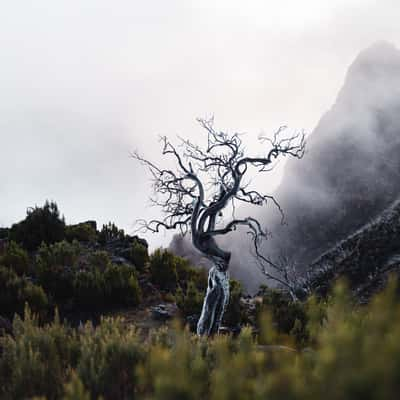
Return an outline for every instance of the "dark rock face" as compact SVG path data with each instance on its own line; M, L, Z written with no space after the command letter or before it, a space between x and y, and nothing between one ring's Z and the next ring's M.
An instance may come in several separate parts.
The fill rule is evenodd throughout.
M321 296L326 296L337 279L345 277L357 300L362 303L366 302L385 285L389 274L394 273L399 274L400 270L400 201L397 201L377 218L325 253L309 266L310 276L308 284L310 290Z

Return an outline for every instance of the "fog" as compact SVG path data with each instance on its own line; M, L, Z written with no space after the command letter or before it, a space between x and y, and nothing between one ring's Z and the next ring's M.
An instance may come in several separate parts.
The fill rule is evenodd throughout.
M264 255L276 262L283 255L301 271L324 252L373 219L400 196L400 123L398 119L400 112L400 50L388 42L378 42L360 53L350 67L336 100L328 112L324 114L314 130L307 138L307 152L302 160L291 159L286 163L280 185L273 193L285 213L285 224L281 224L281 216L276 207L242 207L237 211L241 217L249 215L256 217L272 234L262 247ZM222 239L221 244L233 252L231 269L233 276L241 280L250 291L255 291L264 280L250 251L251 245L243 231L231 234L229 239ZM196 263L200 263L198 254L192 250L187 240L182 244L176 237L170 247L177 253L192 259Z
M249 151L257 151L256 137L261 131L272 132L282 123L312 132L322 115L334 102L348 67L360 50L381 39L400 45L400 8L396 1L331 1L328 6L316 1L293 2L251 1L246 3L235 1L116 1L112 3L101 1L43 1L37 2L19 1L3 3L0 21L0 225L7 226L23 218L27 207L54 199L70 223L95 218L100 224L112 220L131 233L135 218L157 217L159 210L149 207L148 198L151 192L149 177L129 156L129 151L137 149L148 157L161 162L157 139L159 134L184 136L199 141L200 130L194 118L214 114L218 128L245 132ZM278 186L283 172L282 165L261 182L266 191L273 192ZM145 234L152 248L170 243L171 234Z
M389 43L379 42L360 53L349 69L343 86L330 110L321 119L308 139L306 156L301 160L289 160L286 164L281 184L273 194L285 212L285 224L281 225L279 213L272 209L253 212L273 234L263 247L263 253L275 261L282 254L295 263L300 271L304 269L321 254L373 219L400 196L400 123L398 119L400 111L400 51ZM232 247L235 256L234 269L247 286L254 289L259 285L261 275L247 273L248 265L254 263L242 238L236 238Z

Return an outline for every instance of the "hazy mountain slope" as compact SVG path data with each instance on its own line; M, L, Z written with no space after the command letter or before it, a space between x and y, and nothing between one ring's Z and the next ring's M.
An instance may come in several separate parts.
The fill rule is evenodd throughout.
M399 197L400 189L400 51L390 44L379 42L360 53L348 70L344 84L332 108L324 115L308 138L306 156L301 160L289 160L285 168L282 183L274 194L285 212L287 225L281 226L278 213L260 208L258 216L274 235L264 246L265 253L273 258L283 253L304 268L321 254L377 216ZM242 281L249 290L255 290L264 279L256 268L248 252L249 244L242 235L235 235L224 242L233 252L231 274ZM185 257L191 253L185 244Z
M349 69L343 87L330 111L323 116L308 140L307 153L302 161L289 160L282 182L275 195L285 211L288 225L281 228L278 221L266 218L274 235L266 250L273 254L278 249L288 254L300 263L307 264L325 250L376 216L393 202L400 193L400 51L386 43L377 43L359 55Z

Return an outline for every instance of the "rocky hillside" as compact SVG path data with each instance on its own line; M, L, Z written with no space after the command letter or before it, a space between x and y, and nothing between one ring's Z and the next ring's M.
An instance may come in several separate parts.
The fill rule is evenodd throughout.
M387 280L389 273L400 274L400 201L397 201L377 218L357 231L312 262L308 269L309 277L309 287L313 292L323 296L328 292L338 278L346 278L357 300L362 303L368 301L371 296L382 289Z

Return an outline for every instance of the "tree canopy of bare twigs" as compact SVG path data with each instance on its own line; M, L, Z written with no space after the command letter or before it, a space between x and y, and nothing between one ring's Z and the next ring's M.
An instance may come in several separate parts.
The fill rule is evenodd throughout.
M289 275L283 275L279 264L274 263L260 253L259 248L261 241L267 238L269 233L258 220L250 216L246 218L236 218L235 214L236 204L242 202L259 206L272 202L279 210L283 219L283 211L274 197L251 188L250 172L261 173L271 171L278 158L287 156L302 158L305 151L305 136L303 131L284 138L285 126L280 127L271 138L260 134L259 140L264 150L263 154L254 156L247 155L240 134L219 131L214 128L214 119L197 119L207 136L206 146L200 146L180 137L176 146L165 136L161 137L162 155L173 157L175 168L161 167L136 152L132 153L132 157L144 164L150 171L153 181L153 195L151 202L162 209L163 218L147 221L138 221L141 228L155 233L162 229L172 230L179 229L183 236L190 231L193 246L212 261L215 266L209 270L208 286L201 315L197 325L197 334L202 335L211 335L218 332L229 297L229 276L227 272L231 254L218 246L216 237L228 234L241 226L245 226L253 241L258 263L266 276L283 284L293 293L292 284L285 282ZM232 214L227 222L223 217L223 210L232 205ZM277 275L270 273L272 268Z
M221 213L231 201L234 210L238 201L260 206L270 202L277 206L283 218L283 211L273 196L249 188L250 184L245 179L252 167L259 173L271 171L277 159L282 156L303 157L305 150L305 134L300 132L285 138L286 126L282 126L270 137L260 135L259 140L265 149L264 154L255 156L246 155L241 133L231 134L214 129L214 119L210 119L197 119L207 136L206 145L200 146L180 137L176 146L165 136L160 138L163 155L173 157L177 167L173 169L165 169L143 157L136 151L132 153L132 157L138 160L148 168L152 176L154 196L150 199L152 203L161 208L163 218L149 221L139 221L140 227L153 232L159 232L161 228L168 229L179 229L182 234L191 233L194 246L208 257L219 257L229 261L229 253L225 252L216 245L214 237L229 233L241 225L246 226L256 245L269 234L254 217L235 218L234 212L230 221L222 223Z

